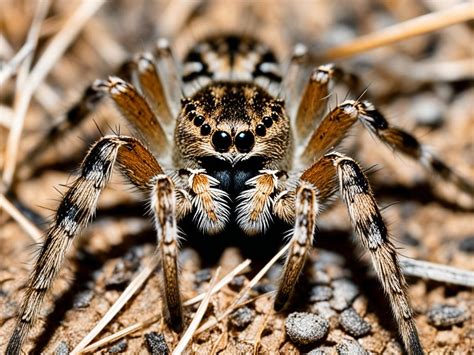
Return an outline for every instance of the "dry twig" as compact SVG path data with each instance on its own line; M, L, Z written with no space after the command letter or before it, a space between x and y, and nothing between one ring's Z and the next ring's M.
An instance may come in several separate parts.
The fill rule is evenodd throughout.
M173 355L180 355L186 348L188 344L196 333L196 330L200 323L206 311L215 286L216 286L216 282L221 269L219 266L210 284L209 289L199 307L195 314L191 323L185 332L183 336L177 345L173 352Z
M469 2L460 4L449 9L439 11L414 18L367 35L358 37L350 42L328 49L316 58L321 61L329 61L337 59L367 52L369 50L392 44L396 42L424 34L430 33L448 26L474 19L474 7L472 2Z

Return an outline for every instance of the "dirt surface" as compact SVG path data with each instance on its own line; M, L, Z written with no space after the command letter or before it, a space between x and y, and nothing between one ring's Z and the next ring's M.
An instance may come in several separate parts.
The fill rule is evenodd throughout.
M329 1L287 3L276 6L273 2L241 3L210 2L206 5L173 6L157 1L127 1L107 2L55 66L34 98L27 115L21 141L18 174L9 196L25 215L42 229L60 197L53 188L68 181L90 143L100 136L96 125L106 132L123 123L109 105L105 105L87 121L33 162L28 156L50 126L95 78L105 78L130 53L150 48L159 36L169 37L179 56L192 39L208 31L242 29L242 23L274 46L280 55L289 54L292 43L304 42L316 51L421 14L441 9L444 4L435 1L395 2L389 0L344 2L344 6L335 6ZM280 277L281 265L276 264L248 295L249 302L212 328L194 337L187 349L188 353L208 354L287 353L369 353L402 354L402 348L388 303L371 268L368 256L354 245L347 213L342 203L338 202L319 219L315 247L291 305L282 313L272 311L272 293ZM474 92L468 75L454 76L455 70L443 71L439 63L458 63L467 58L472 60L472 24L463 24L340 61L344 68L359 75L364 85L369 85L366 97L382 109L393 123L415 133L462 175L474 181ZM40 318L25 347L26 352L68 354L97 323L152 255L156 238L142 197L123 186L121 177L115 177L100 199L97 217L73 248L50 295L40 311ZM474 217L472 200L452 187L428 176L422 168L384 147L359 126L344 144L343 151L355 157L365 167L377 166L368 173L395 245L404 256L474 271ZM474 296L471 289L409 276L409 295L416 313L416 321L422 343L427 352L435 354L464 354L472 352L474 340ZM159 273L155 273L95 340L103 338L133 324L155 317L157 321L143 326L132 334L98 348L95 352L163 353L167 346L171 353L181 336L171 331L161 317L161 297ZM4 210L0 212L0 352L4 352L36 247L26 232ZM218 266L222 267L220 275L225 275L245 259L246 251L228 247L215 261L183 243L181 280L184 300L206 291ZM0 60L9 60L24 44L36 3L2 0L0 30L9 45L0 52ZM249 270L211 298L203 323L225 312L238 293L267 261L268 255L253 260ZM71 1L53 1L41 31L39 54L78 4ZM5 163L5 150L14 100L15 76L0 89L1 114L6 118L0 126L0 167ZM188 325L197 309L197 305L184 308ZM213 249L211 238L197 242L206 249ZM318 332L308 333L308 324L319 324ZM274 246L282 246L282 240L268 240ZM317 322L306 313L323 318Z

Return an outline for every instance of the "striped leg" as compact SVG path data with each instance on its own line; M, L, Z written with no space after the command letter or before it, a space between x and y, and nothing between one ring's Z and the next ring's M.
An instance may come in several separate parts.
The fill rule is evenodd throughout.
M312 245L315 219L320 208L333 194L337 188L337 180L339 184L339 189L347 206L351 223L361 244L370 252L375 270L388 297L397 321L406 350L411 354L423 354L406 290L406 283L400 268L396 251L388 237L388 233L366 177L357 163L353 160L339 153L331 153L322 157L303 173L300 178L300 184L296 192L296 198L289 192L285 192L276 198L274 210L276 214L293 218L295 222L295 226L289 254L287 259L275 302L275 310L283 307L290 296L304 263L305 257ZM294 216L290 214L291 209L295 211Z
M339 189L345 202L352 225L360 242L370 253L375 270L390 301L406 350L411 354L422 354L423 352L418 336L411 307L407 296L405 279L400 269L397 253L394 247L389 240L388 233L366 177L357 163L353 160L339 153L332 153L324 156L303 173L301 181L314 187L314 191L317 191L316 197L322 201L330 197L334 189L334 176L339 182ZM300 218L299 213L299 199L297 194L296 203L296 224ZM297 234L295 229L295 239Z
M361 169L355 161L340 154L333 154L329 156L333 161L337 171L341 193L347 206L351 222L362 245L369 250L375 270L390 301L406 350L411 354L423 354L413 316L413 312L408 299L405 280L400 268L397 253L394 246L390 243L387 230L378 207L374 198L368 181Z
M290 242L291 244L285 264L283 273L275 300L274 307L277 311L283 308L292 294L294 287L304 265L307 255L311 248L313 243L313 237L315 232L316 218L318 213L319 207L317 202L315 190L313 185L303 181L297 189L295 203L295 221L294 225L293 236Z
M47 149L53 145L67 133L77 127L94 112L103 100L106 95L100 88L99 85L102 81L96 80L95 82L85 88L79 100L72 105L66 112L63 118L54 123L52 127L50 127L44 138L27 154L28 158L27 162L29 166ZM128 81L132 76L133 63L130 61L126 61L120 66L116 72L116 75Z
M19 311L17 322L7 348L7 354L18 354L39 311L42 302L61 266L67 251L73 240L86 226L94 214L100 193L105 187L111 175L116 160L122 173L129 177L131 182L143 190L151 190L150 182L153 176L164 173L150 152L136 139L123 136L107 136L96 142L89 151L81 166L80 175L72 184L60 203L52 223L46 234L44 243L36 260L33 270L27 283L25 293Z
M110 77L108 81L101 81L97 85L108 94L115 104L118 109L135 130L136 133L144 140L157 156L167 156L169 145L167 135L160 122L143 96L130 84L117 77Z
M431 153L427 147L423 145L412 135L398 128L391 126L382 114L370 103L366 101L357 101L347 100L327 114L313 133L308 143L301 156L307 163L311 163L339 144L344 138L351 127L358 121L359 121L368 129L372 132L384 143L396 151L400 152L417 161L428 170L444 180L454 184L459 189L473 195L474 193L474 184L457 175L451 168Z
M155 219L155 223L161 256L164 283L163 287L164 299L164 304L163 311L168 322L174 330L178 332L182 330L183 324L182 306L179 288L177 259L178 255L177 230L176 219L176 202L174 186L170 178L165 175L157 175L155 185L152 195L152 206L154 210Z

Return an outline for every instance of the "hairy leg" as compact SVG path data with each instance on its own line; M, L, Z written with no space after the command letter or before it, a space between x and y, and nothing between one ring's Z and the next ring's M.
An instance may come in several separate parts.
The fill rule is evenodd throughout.
M349 130L356 122L360 122L385 144L397 151L417 161L428 170L444 180L454 184L459 189L473 195L474 193L474 184L457 175L450 167L434 155L427 147L422 144L411 134L398 128L391 126L384 116L369 102L348 100L338 106L326 115L312 135L301 155L302 159L307 163L311 163L338 145L346 136Z
M165 175L158 175L155 179L155 185L152 194L152 206L154 210L155 224L161 257L161 262L163 270L163 281L164 304L163 311L168 322L175 331L181 331L183 326L182 302L181 301L178 278L178 266L177 264L178 250L176 216L176 202L174 186L170 178Z
M316 195L316 191L313 185L303 181L297 188L295 202L295 218L293 234L290 247L280 282L275 300L274 307L277 311L284 307L293 292L294 287L304 265L307 256L312 247L316 223L316 219L319 209Z
M67 251L73 240L86 226L94 214L100 193L105 187L111 175L114 164L118 160L119 167L126 176L142 190L146 190L150 188L149 182L152 177L164 173L150 152L134 138L122 136L107 136L96 142L89 151L81 165L80 176L73 182L64 196L53 219L52 223L45 236L45 240L42 246L29 279L26 285L24 294L19 311L17 322L7 348L7 354L18 354L39 311L43 300L61 266Z
M275 309L280 309L285 305L296 283L306 256L312 245L315 220L320 207L333 195L339 181L339 189L346 204L352 225L361 244L370 252L374 268L389 299L406 349L411 354L423 354L413 316L413 312L408 299L405 280L400 268L397 253L389 238L388 233L366 177L359 166L354 160L338 153L331 153L324 156L317 161L301 175L295 198L289 192L276 199L275 208L280 204L280 208L288 211L292 206L295 211L294 215L295 227L291 241L292 245L287 259L275 302Z

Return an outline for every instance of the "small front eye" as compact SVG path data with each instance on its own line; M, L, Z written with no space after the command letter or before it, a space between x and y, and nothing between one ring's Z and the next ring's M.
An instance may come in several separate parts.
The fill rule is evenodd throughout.
M216 131L212 136L212 143L217 152L227 152L232 144L232 139L230 135L227 132L223 131Z
M248 152L253 148L254 144L255 141L254 136L251 131L242 131L237 134L235 138L235 144L238 150L243 153Z

